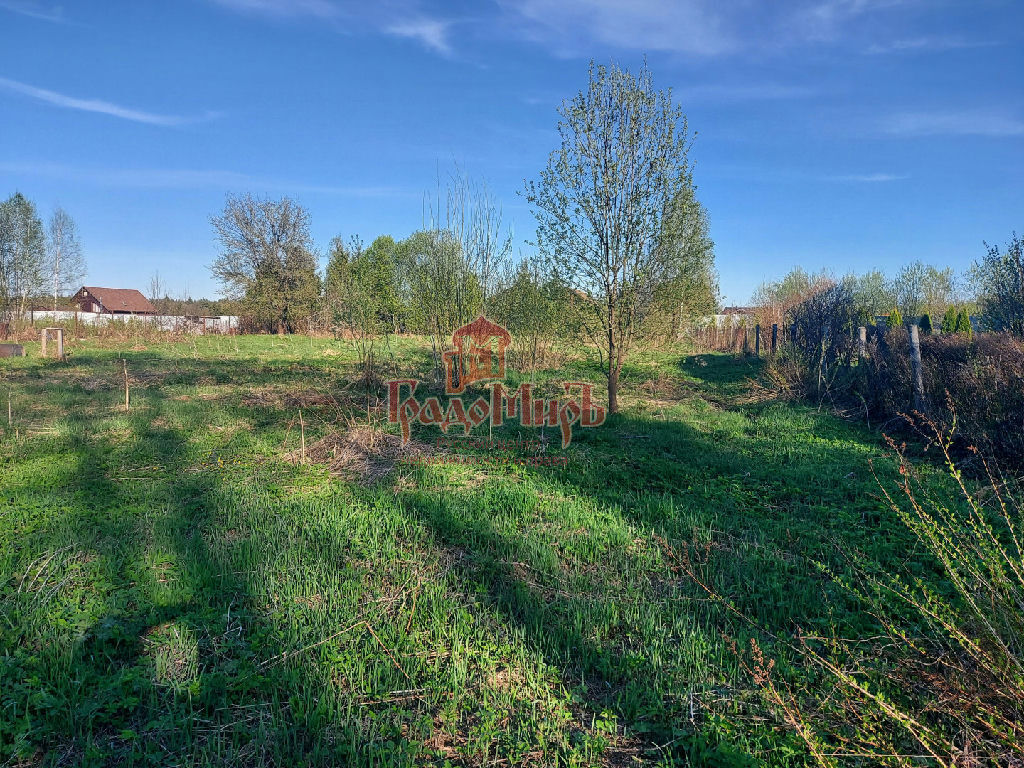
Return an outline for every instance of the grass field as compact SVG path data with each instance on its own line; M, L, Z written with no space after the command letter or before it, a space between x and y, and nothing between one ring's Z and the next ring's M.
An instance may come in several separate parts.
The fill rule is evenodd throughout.
M577 430L565 467L409 465L371 456L374 480L330 473L323 463L332 435L367 418L353 355L344 343L299 337L201 337L191 342L118 347L78 341L68 363L31 358L1 361L0 395L11 393L12 422L0 447L0 765L404 765L628 765L638 760L688 765L804 765L798 739L764 716L754 683L740 671L729 641L756 638L787 666L784 638L798 629L867 635L874 625L819 568L847 572L849 551L859 551L882 569L906 560L910 538L878 497L869 459L884 480L895 472L878 435L804 406L750 397L756 362L719 355L660 354L636 361L624 372L624 412L597 429ZM427 378L429 357L413 339L394 345L392 371ZM596 364L571 359L547 378L601 379ZM731 602L715 602L684 572L690 568ZM122 357L131 377L132 410L124 412ZM793 670L802 685L816 684L811 671ZM436 434L422 427L415 436L428 447ZM537 437L515 425L501 435ZM303 432L310 461L300 462Z

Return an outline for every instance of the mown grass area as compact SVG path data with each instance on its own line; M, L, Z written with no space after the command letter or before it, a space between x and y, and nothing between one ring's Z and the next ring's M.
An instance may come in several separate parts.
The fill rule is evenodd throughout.
M366 419L367 400L352 353L343 342L293 337L207 337L188 342L116 347L77 341L69 361L4 360L0 395L11 393L12 427L4 427L0 462L0 759L16 765L406 765L577 765L651 763L705 765L804 765L798 740L764 715L755 685L741 671L729 642L755 638L787 666L786 638L798 629L869 634L874 625L823 572L849 573L849 552L861 552L882 570L907 559L910 538L878 497L868 460L884 478L894 473L878 435L803 406L749 397L757 363L727 356L662 352L636 361L624 372L624 412L597 429L576 431L566 467L397 465L374 483L300 461L299 409L311 456L318 440ZM384 356L383 373L430 378L427 346L403 338ZM601 379L596 364L572 358L542 379ZM123 412L122 357L131 377L132 410ZM817 684L811 670L790 670L800 686ZM730 601L711 600L686 569ZM504 437L538 437L516 425L503 428ZM423 426L414 435L427 446L437 435Z

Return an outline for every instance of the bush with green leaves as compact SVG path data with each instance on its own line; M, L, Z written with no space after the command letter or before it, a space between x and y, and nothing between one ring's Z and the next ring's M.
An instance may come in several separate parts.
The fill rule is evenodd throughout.
M1024 241L1015 232L1004 250L1000 251L999 246L988 246L987 254L974 266L973 275L980 299L982 323L990 330L1005 330L1024 338Z
M991 471L982 490L967 481L953 460L951 434L930 423L922 434L945 460L950 481L941 492L898 449L900 480L879 482L883 497L929 559L928 565L882 574L862 557L857 579L841 581L854 599L881 622L882 632L871 638L838 635L800 636L794 645L815 675L821 675L833 685L818 686L814 701L798 700L791 687L779 683L755 642L752 663L742 662L761 686L770 707L804 740L817 765L831 768L851 764L837 758L858 757L863 765L920 766L1017 765L1024 752L1024 549L1018 534L1024 529L1024 489Z
M954 329L954 333L966 335L969 339L973 337L973 327L970 320L970 317L966 308L961 308L958 313L956 323Z
M782 355L770 361L768 375L787 390L818 398L829 394L852 362L856 354L856 329L859 323L859 314L851 280L847 279L811 294L789 311L783 334L786 341L782 346Z
M958 310L954 305L949 305L946 309L941 323L940 330L941 334L950 334L955 332Z

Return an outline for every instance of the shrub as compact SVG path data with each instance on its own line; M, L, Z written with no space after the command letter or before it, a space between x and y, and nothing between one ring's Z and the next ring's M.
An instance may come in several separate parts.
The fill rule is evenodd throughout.
M795 307L817 293L833 286L836 282L825 271L809 274L798 266L778 281L764 282L755 290L752 300L754 307L754 322L767 329L777 323L781 328L785 327L787 320Z
M884 499L913 535L926 558L914 557L917 566L895 574L879 574L864 563L848 589L878 620L882 630L871 638L801 637L793 645L813 672L826 675L833 685L812 687L802 694L779 679L755 642L751 644L751 662L740 660L760 686L772 710L801 736L818 765L836 766L858 757L862 765L1016 766L1024 753L1024 611L1024 556L1019 535L1024 529L1024 490L987 471L985 489L973 493L953 461L950 436L935 424L928 424L931 439L945 458L951 481L947 495L934 492L938 484L922 482L913 466L898 453L900 476L894 484L879 481Z
M895 329L903 326L903 319L898 307L894 307L889 315L888 324L889 327Z
M973 337L973 329L971 324L969 315L966 308L961 308L957 316L956 324L954 330L955 333L965 335L969 338Z
M983 334L973 340L968 336L957 334L921 337L922 369L928 415L946 428L957 427L957 447L978 446L1009 464L1020 464L1024 457L1024 342L1006 334ZM906 331L889 333L883 342L873 338L868 347L868 357L861 377L853 385L857 396L850 403L863 405L872 421L898 426L901 415L909 411L912 391L910 355Z
M987 246L987 253L974 268L974 276L980 295L983 323L987 329L1008 331L1024 338L1024 242L1015 232L1005 250L1001 252L998 246Z
M858 313L851 285L847 280L814 293L794 307L787 317L787 324L780 330L785 342L780 356L769 363L768 371L778 385L800 394L822 397L830 393L852 361L856 352L855 331L858 321Z
M919 329L922 334L932 334L932 323L929 313L924 313L920 319L919 324Z
M908 329L901 325L885 330L875 329L869 334L865 359L858 360L856 334L857 315L850 291L842 282L807 299L792 310L789 319L796 330L795 340L787 333L781 355L768 361L763 373L769 384L789 397L807 397L829 404L841 412L863 415L871 423L893 429L903 424L902 415L911 410L913 385ZM920 335L926 415L948 429L957 426L957 450L975 444L1013 466L1024 466L1024 341L1006 333L987 333L973 339L965 308L959 311L954 333Z
M955 332L956 324L958 313L956 308L952 305L951 305L946 308L940 328L941 334L951 334Z

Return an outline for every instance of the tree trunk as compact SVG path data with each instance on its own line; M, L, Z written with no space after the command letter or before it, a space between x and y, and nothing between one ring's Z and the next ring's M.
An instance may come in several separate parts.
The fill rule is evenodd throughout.
M54 313L56 313L58 301L59 281L60 257L59 249L55 252L54 275L54 290L53 299L54 297L53 307ZM56 314L53 319L56 320Z
M616 365L610 361L608 376L608 401L609 405L608 409L609 413L613 414L618 413L618 405L619 371Z
M618 357L614 335L614 308L609 304L608 313L608 325L607 329L608 339L608 411L610 415L618 412L618 404L617 400L619 381L619 370L622 366L618 362Z

